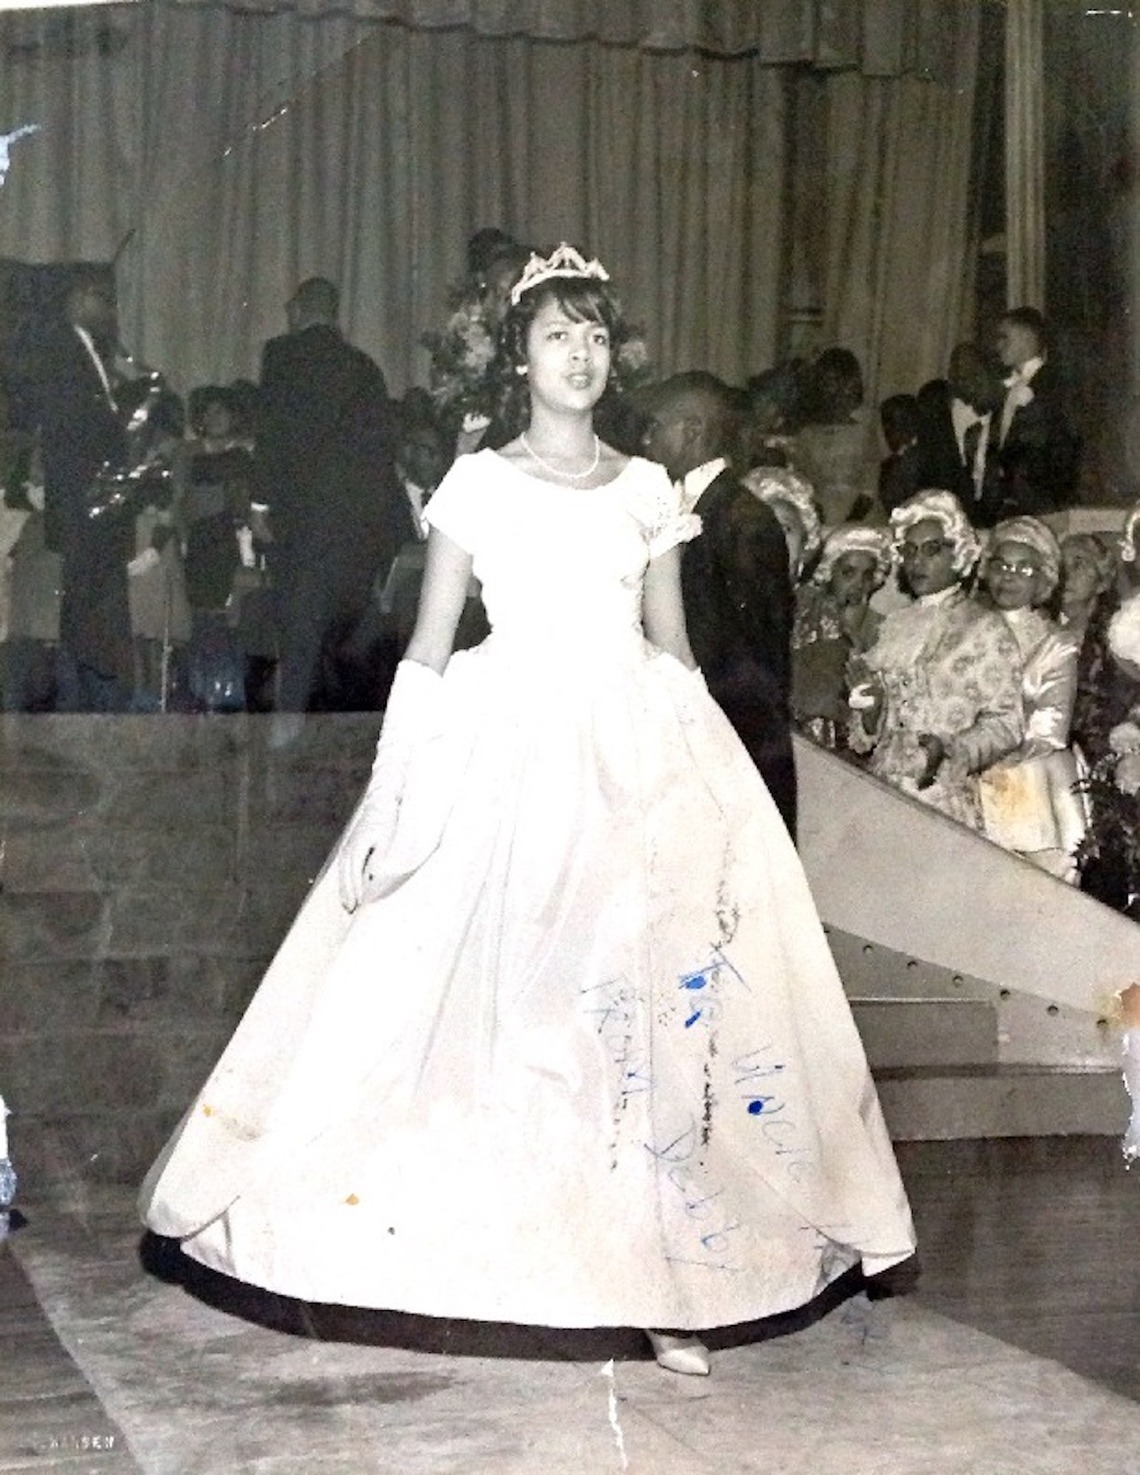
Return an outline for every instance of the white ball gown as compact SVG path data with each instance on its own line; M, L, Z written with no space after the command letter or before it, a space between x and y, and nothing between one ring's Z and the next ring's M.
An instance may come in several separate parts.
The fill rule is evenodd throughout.
M249 1283L308 1300L519 1324L707 1328L749 1320L803 1304L855 1262L873 1274L912 1254L911 1215L856 1030L795 850L759 775L699 677L646 642L640 623L642 578L650 556L696 532L661 468L635 457L610 484L586 491L536 480L488 449L459 459L430 503L429 520L472 555L493 629L481 647L453 655L443 679L448 738L407 785L430 786L438 824L421 865L389 894L348 914L339 903L334 849L223 1056L148 1176L141 1195L144 1221L201 1262Z

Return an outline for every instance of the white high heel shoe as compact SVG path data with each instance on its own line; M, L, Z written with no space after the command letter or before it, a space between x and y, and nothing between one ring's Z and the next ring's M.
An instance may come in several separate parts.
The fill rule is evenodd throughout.
M689 1376L708 1376L710 1371L709 1349L695 1336L672 1334L648 1330L646 1334L649 1340L658 1365L667 1370Z

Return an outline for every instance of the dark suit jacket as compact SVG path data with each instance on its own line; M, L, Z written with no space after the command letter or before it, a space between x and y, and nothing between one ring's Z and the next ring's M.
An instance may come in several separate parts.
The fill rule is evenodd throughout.
M88 492L96 473L105 460L120 466L126 453L125 436L119 419L108 399L95 364L71 324L61 323L46 341L36 361L34 392L35 417L39 426L45 485L45 534L48 547L67 556L88 534Z
M710 692L737 732L764 779L793 836L796 816L796 789L790 730L791 639L793 604L787 545L783 532L772 511L725 470L707 488L694 509L702 519L703 533L683 547L681 562L682 593L689 640Z
M1000 425L1000 414L996 410L991 417L981 489L975 486L972 469L965 464L957 441L952 416L952 392L946 379L928 381L919 391L918 489L939 488L951 491L956 495L975 526L986 527L993 526L1001 514L1000 467L997 451L997 441Z
M1068 419L1062 383L1048 361L1035 374L1030 385L1034 396L1030 404L1016 408L998 455L1001 471L1002 517L1025 514L1038 516L1072 506L1076 499L1081 445Z
M105 461L121 467L126 453L125 432L90 356L71 324L63 323L46 340L34 366L34 415L39 427L45 491L45 539L48 546L62 555L61 641L81 664L129 685L133 678L126 565L134 550L134 519L93 520L88 517L89 493L96 473Z
M267 341L262 354L260 420L255 453L259 488L270 508L271 523L279 554L302 553L307 561L319 555L334 578L339 565L366 562L386 572L400 545L415 535L407 502L395 473L390 435L392 413L382 372L370 357L346 342L336 328L316 325Z

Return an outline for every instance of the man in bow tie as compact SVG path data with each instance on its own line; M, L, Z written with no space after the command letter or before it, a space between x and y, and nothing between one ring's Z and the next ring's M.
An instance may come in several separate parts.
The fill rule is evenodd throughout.
M952 350L946 378L928 381L919 391L918 480L916 488L940 488L954 492L976 527L992 527L1000 516L1000 472L996 413L1001 406L1004 391L994 370L979 347L973 342L962 342Z
M787 545L783 531L771 509L739 482L727 459L738 435L737 410L729 387L710 373L691 371L666 380L652 395L644 438L645 454L662 464L680 488L684 510L701 516L702 533L682 548L681 576L684 611L690 644L714 700L720 705L762 776L794 840L796 817L796 782L790 728L791 637L793 604Z
M1070 507L1076 500L1081 445L1069 422L1061 382L1048 357L1048 333L1043 315L1033 307L1017 307L1005 313L999 321L995 337L998 359L1006 371L1005 392L998 423L998 453L1001 475L1001 518L1025 514L1038 516Z

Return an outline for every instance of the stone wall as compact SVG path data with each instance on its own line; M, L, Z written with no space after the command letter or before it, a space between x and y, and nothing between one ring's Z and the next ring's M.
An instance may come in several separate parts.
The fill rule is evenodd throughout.
M268 716L188 717L4 716L0 734L0 1088L13 1112L8 1128L26 1197L72 1196L92 1181L137 1181L194 1095L232 1030L364 783L380 718L362 715L307 717L300 737L283 751L270 751Z

